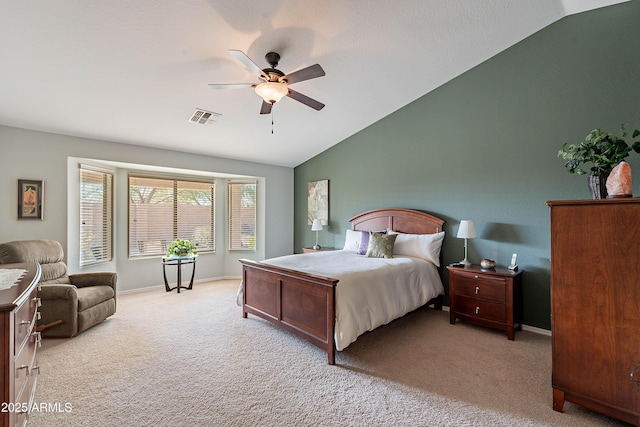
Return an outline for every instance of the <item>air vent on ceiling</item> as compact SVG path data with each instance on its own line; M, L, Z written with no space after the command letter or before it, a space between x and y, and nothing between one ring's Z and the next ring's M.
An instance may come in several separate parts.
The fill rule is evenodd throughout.
M223 115L221 114L204 110L200 109L196 109L188 121L201 124L210 124L218 121L218 119Z

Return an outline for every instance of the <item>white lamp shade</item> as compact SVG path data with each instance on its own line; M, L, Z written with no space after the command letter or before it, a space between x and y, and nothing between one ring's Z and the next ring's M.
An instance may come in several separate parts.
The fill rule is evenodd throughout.
M272 82L266 82L260 84L256 86L255 91L258 95L262 97L265 102L273 104L277 102L281 99L288 94L288 89L284 83Z
M472 220L461 220L457 235L458 238L473 238L478 237Z
M311 231L322 231L323 229L322 223L320 219L314 219L312 224Z

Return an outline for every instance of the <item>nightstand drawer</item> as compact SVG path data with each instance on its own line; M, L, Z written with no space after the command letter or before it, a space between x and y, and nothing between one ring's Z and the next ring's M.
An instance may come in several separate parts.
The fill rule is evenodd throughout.
M463 315L504 323L506 320L506 306L503 304L461 296L456 296L456 312Z
M455 282L455 295L465 295L470 297L486 299L502 303L506 302L506 279L501 277L481 276L473 274L457 273L454 278Z

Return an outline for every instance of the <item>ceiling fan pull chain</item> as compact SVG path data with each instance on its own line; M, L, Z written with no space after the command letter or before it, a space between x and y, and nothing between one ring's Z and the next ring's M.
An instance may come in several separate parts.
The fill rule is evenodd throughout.
M274 128L273 130L274 125L273 112L273 108L271 110L271 115L272 119L271 123L272 127L272 134L274 134ZM271 105L273 106L273 104Z

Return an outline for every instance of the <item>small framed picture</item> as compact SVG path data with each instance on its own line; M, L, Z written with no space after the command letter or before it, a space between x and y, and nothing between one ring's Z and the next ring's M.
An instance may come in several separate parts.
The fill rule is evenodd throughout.
M40 180L34 180L18 179L18 191L17 214L17 219L28 219L43 220L43 191L44 181Z
M328 226L329 212L329 180L320 180L318 181L314 181L308 182L308 225L312 225L314 219L320 219L323 226Z

